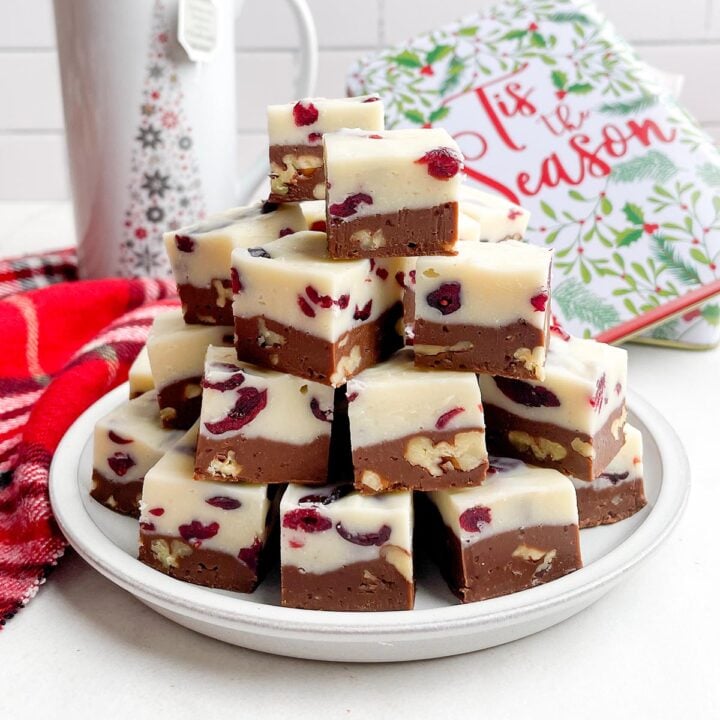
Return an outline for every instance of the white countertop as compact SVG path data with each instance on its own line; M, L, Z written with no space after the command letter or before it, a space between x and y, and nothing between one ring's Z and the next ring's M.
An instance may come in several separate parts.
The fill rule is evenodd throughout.
M454 658L393 665L330 664L282 658L249 651L200 636L161 617L91 569L70 551L33 601L0 633L1 680L0 717L7 720L43 718L160 718L210 720L223 717L304 720L339 718L445 718L451 720L506 718L652 718L710 719L720 713L720 622L719 618L720 562L716 546L720 513L720 476L716 454L720 413L720 349L700 353L630 345L630 385L659 408L681 437L690 458L693 486L687 512L669 541L617 588L584 612L540 634L497 648ZM70 245L73 224L67 203L0 203L0 256Z

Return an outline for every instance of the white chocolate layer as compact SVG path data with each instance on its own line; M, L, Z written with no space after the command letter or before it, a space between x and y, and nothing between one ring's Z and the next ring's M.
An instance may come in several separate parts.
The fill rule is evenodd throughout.
M283 496L280 507L281 525L281 565L288 565L300 568L310 573L321 574L337 570L352 563L372 561L382 557L392 563L408 580L412 582L412 551L413 509L411 492L397 492L373 496L363 496L354 491L334 502L327 504L307 502L299 502L303 497L329 495L334 486L312 488L290 484ZM328 529L314 533L288 527L287 514L300 509L315 511L330 523ZM337 530L339 523L343 530L354 534L377 533L385 526L391 529L387 539L379 545L360 545L344 539Z
M644 478L643 465L643 445L641 431L627 423L624 430L625 434L625 441L621 449L613 460L608 465L601 475L590 482L571 477L572 482L576 489L591 488L597 491L603 490L609 487L617 487Z
M129 394L132 399L155 388L154 385L147 346L144 346L139 353L130 368L128 376L129 386Z
M487 327L502 327L521 320L534 327L544 328L550 308L549 282L552 254L550 250L518 241L508 241L500 243L462 243L457 246L457 255L441 257L420 257L416 262L415 318L442 324L466 324ZM460 307L445 314L439 309L428 304L428 295L449 283L460 283ZM537 310L530 300L542 294L546 295L545 310Z
M262 248L271 258L254 256L246 250L236 250L232 257L233 266L238 273L242 288L235 296L233 308L235 317L250 318L260 316L279 322L331 342L337 341L342 334L359 325L376 320L382 313L401 299L401 289L393 277L403 264L397 259L386 259L372 263L366 259L341 261L332 259L328 256L326 234L317 232L303 232L285 237ZM332 303L328 308L315 301L313 290L319 296L331 299ZM356 313L366 308L371 301L369 316L364 319L355 319Z
M202 377L205 355L209 345L233 345L233 331L231 327L219 326L185 325L180 308L158 314L154 322L147 343L150 364L154 381L158 391L177 381L193 377Z
M465 546L498 534L526 527L578 525L578 518L575 491L571 480L555 470L530 467L519 461L491 457L487 478L481 486L465 489L430 492L428 497L438 508L446 526L450 528ZM482 511L479 515L490 521L477 524L479 531L470 531L460 524L464 514L474 508L484 508L489 511L486 515Z
M530 219L530 212L519 206L510 202L501 196L484 192L463 183L460 190L461 204L462 211L479 222L481 230L479 239L484 241L497 242L509 239L521 240L524 236Z
M146 475L142 495L140 523L153 525L155 530L143 529L142 533L182 537L181 527L196 522L206 526L217 523L219 527L213 537L200 540L190 540L188 544L199 542L202 548L227 553L237 557L240 549L252 547L257 538L264 543L266 536L266 519L271 503L268 497L268 486L193 480L195 450L198 428L197 423ZM214 498L224 498L227 505L239 503L238 508L226 509L207 503Z
M321 140L314 135L337 131L343 128L358 128L368 130L382 130L384 126L384 105L377 95L369 95L350 98L329 99L320 97L314 98L305 98L299 101L305 108L311 104L316 108L318 115L317 120L311 124L297 126L293 111L296 102L279 105L271 105L267 107L269 145L317 145Z
M313 413L311 403L316 403L317 413L324 414L332 421L334 406L334 391L332 387L236 360L235 349L210 346L207 352L204 377L200 433L217 441L238 435L245 438L260 438L296 445L305 445L322 436L330 436L331 422L323 420ZM223 433L212 433L206 427L226 418L237 402L240 390L253 388L267 397L265 407L249 422L239 430L233 430ZM213 389L211 385L243 377L242 385L224 391ZM232 371L228 365L237 368Z
M427 163L419 162L429 151L447 147L461 160L462 155L456 143L444 129L436 128L385 131L378 133L345 130L324 136L326 176L329 186L327 194L328 214L332 205L341 204L350 196L362 193L369 195L373 203L360 203L348 220L384 213L393 213L404 208L411 209L431 208L445 203L458 201L462 171L447 179L438 179L429 174ZM380 135L382 139L372 139L370 135Z
M492 404L518 416L530 420L555 424L560 427L588 434L592 436L600 430L614 411L624 405L627 385L627 352L622 349L587 339L571 338L567 342L550 332L544 382L523 381L534 387L542 387L552 392L560 403L556 406L529 407L514 401L499 389L494 378L488 375L479 375L483 400L486 405ZM603 391L599 403L594 402L599 385Z
M475 374L421 368L415 367L411 351L404 350L397 353L388 361L364 371L348 382L347 397L352 399L348 406L353 449L377 444L403 437L440 431L460 431L470 429L485 429L479 385Z
M229 279L230 258L233 249L264 244L279 237L280 233L297 232L308 228L302 212L296 204L281 204L270 210L262 201L252 205L234 208L211 216L202 222L173 231L164 234L164 242L176 282L180 284L188 284L198 287L209 287L214 279ZM182 251L181 246L191 251Z
M163 428L160 421L156 392L150 391L116 408L96 423L94 431L93 469L97 471L107 480L118 483L127 483L142 479L150 468L162 457L164 453L182 437L183 431Z
M302 212L308 229L311 230L314 223L318 222L322 222L324 226L326 220L325 201L323 200L313 200L299 203Z

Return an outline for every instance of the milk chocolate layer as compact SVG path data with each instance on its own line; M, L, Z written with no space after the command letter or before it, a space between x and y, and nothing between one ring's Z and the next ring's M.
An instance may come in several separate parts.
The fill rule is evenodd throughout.
M245 438L240 435L223 439L214 439L201 432L198 438L195 472L195 479L231 482L243 482L260 484L291 483L310 485L321 485L327 483L330 443L330 435L321 436L306 445L299 445L260 438ZM231 452L237 468L236 474L230 476L212 472L209 465L214 459L221 463L227 460Z
M647 505L642 478L638 478L632 481L621 483L598 490L589 485L585 488L576 489L576 493L580 522L580 528L586 528L614 523L632 516Z
M271 145L269 149L270 164L274 163L286 170L287 166L283 159L286 155L291 155L297 158L303 156L311 156L321 159L320 167L304 169L296 169L296 175L286 184L287 190L286 194L279 193L271 191L267 201L278 203L323 199L324 193L318 197L314 192L316 185L325 183L324 165L322 164L323 154L323 145ZM275 177L271 172L271 180Z
M463 370L515 378L536 379L536 369L529 370L521 359L514 358L514 353L520 348L532 349L541 346L546 347L546 335L542 329L532 326L521 320L506 326L496 327L477 326L465 324L441 324L418 318L414 324L415 365L450 370ZM417 350L418 345L432 345L449 349L435 354L420 354ZM455 345L458 349L450 350Z
M589 481L600 475L620 450L624 441L623 426L616 427L617 438L613 436L612 425L623 416L625 406L620 406L613 412L600 430L592 437L586 433L567 429L550 423L535 421L523 418L491 404L484 403L488 450L491 454L519 459L531 464L555 469L579 479ZM543 438L561 446L567 454L562 458L555 460L548 456L536 455L531 449L521 450L509 440L509 435L512 430L524 432L537 439ZM576 438L591 445L595 453L595 458L587 457L573 448L572 443Z
M497 534L469 545L462 543L451 529L443 525L438 512L437 517L442 528L438 537L439 563L440 569L454 594L464 603L488 599L516 592L551 581L582 567L578 527L574 525L528 527ZM554 556L548 555L554 551Z
M127 483L118 483L108 479L96 470L93 470L90 495L96 500L110 509L120 514L130 515L134 517L139 517L139 503L142 493L143 479L131 481Z
M384 611L413 609L415 586L410 582L389 562L379 558L373 561L352 563L337 570L322 574L307 573L294 566L283 565L281 569L281 598L282 606L317 610L340 611Z
M199 417L201 406L201 376L195 376L177 381L159 389L157 395L163 428L189 429Z
M454 443L457 434L469 432L485 432L480 428L464 428L459 430L447 431L435 431L408 436L373 445L353 449L353 462L356 489L367 494L405 489L429 491L477 486L481 484L485 478L488 465L487 459L472 470L464 471L457 468L457 460L453 466L453 458L447 457L440 464L443 469L443 475L433 477L427 469L420 465L413 465L408 459L408 444L414 437L428 437L435 446L442 442ZM381 488L372 488L362 482L363 473L368 471L380 476Z
M354 347L358 346L361 352L360 363L351 375L355 375L385 359L401 346L402 340L396 331L396 324L402 313L402 305L398 302L373 321L364 323L345 333L334 343L301 331L295 328L261 316L246 318L235 317L236 346L238 358L272 369L330 385L330 378L341 358L350 355ZM262 337L259 327L261 322L265 323L266 328L284 338L284 344L265 346L258 344Z
M453 201L429 208L413 209L404 209L394 212L346 219L335 217L329 217L328 231L328 249L331 257L339 259L381 257L403 257L429 255L456 255L458 204ZM363 231L371 236L378 231L382 234L382 244L374 248L363 248L357 235L353 239L354 234Z
M219 297L217 284L227 289L231 287L229 279L215 279L209 287L198 287L188 284L178 284L178 293L182 303L184 320L188 324L215 325L224 325L229 326L233 323L232 300L223 295Z
M230 554L200 547L195 549L180 537L141 532L140 537L139 560L153 568L179 580L206 587L223 589L246 593L252 592L256 587L262 572L250 567L242 561ZM181 544L184 553L190 551L187 556L173 552L174 564L166 564L151 550L154 541L164 541L171 550L174 542ZM262 565L262 551L259 559Z

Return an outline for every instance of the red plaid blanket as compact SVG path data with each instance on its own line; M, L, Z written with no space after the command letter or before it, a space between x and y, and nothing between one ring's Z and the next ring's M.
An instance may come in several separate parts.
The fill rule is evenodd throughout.
M62 555L67 544L54 523L48 497L48 474L53 453L66 430L89 405L126 379L129 367L146 340L149 327L157 311L174 303L174 283L164 280L111 280L60 282L76 276L74 251L64 251L53 254L0 262L0 326L3 332L4 347L0 357L0 625L35 595L46 574Z

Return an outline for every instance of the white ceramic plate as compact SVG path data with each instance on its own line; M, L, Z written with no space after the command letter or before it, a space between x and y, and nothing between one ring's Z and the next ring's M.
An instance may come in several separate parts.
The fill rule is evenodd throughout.
M92 468L92 435L95 422L128 397L125 384L102 398L75 422L60 444L50 472L50 495L55 514L63 533L81 556L101 573L163 615L197 632L252 649L295 657L336 661L401 661L455 655L501 644L538 632L577 613L604 595L667 537L683 511L689 491L689 469L685 452L673 430L651 405L631 392L629 398L630 421L642 431L645 445L644 467L648 507L633 517L618 524L580 531L585 568L550 583L508 596L460 606L431 564L418 566L416 609L408 612L340 613L282 608L278 605L279 589L278 574L271 575L252 596L212 590L177 581L141 564L136 558L137 522L115 514L92 500L88 494Z

